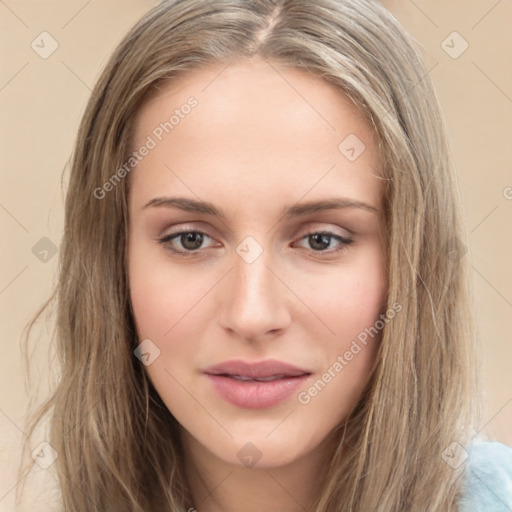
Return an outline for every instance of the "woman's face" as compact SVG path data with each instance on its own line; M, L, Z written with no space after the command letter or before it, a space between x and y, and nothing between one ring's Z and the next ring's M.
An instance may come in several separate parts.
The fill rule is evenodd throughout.
M325 82L301 70L280 68L257 58L230 66L218 65L194 72L162 90L143 106L136 119L133 144L138 163L130 172L128 261L131 299L141 346L137 352L163 401L182 427L187 446L229 463L273 467L282 466L314 451L327 436L352 411L367 383L380 338L373 328L384 308L386 280L382 233L383 183L376 139L354 104Z

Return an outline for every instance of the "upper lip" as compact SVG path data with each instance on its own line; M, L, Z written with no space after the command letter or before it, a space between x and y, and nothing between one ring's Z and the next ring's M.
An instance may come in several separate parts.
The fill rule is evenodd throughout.
M253 362L246 362L242 360L231 360L206 368L203 373L214 375L235 375L253 378L260 378L276 376L288 377L292 377L310 374L311 372L293 365L274 359L268 359L263 361Z

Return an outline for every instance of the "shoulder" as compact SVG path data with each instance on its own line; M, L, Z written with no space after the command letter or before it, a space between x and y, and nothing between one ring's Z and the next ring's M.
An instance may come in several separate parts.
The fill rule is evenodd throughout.
M462 499L460 503L460 512L510 512L512 508L512 448L499 442L489 441L479 441L468 446Z

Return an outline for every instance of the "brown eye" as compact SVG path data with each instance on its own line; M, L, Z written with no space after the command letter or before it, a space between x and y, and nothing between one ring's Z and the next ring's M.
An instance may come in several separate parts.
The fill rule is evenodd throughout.
M181 234L179 240L183 247L188 250L195 250L199 249L203 242L204 235L202 233L192 232Z
M319 233L317 234L313 234L308 236L308 241L311 246L315 250L323 250L328 248L330 244L331 240L330 236L326 234Z
M301 240L307 239L309 247L315 252L324 252L328 253L333 252L338 252L344 249L345 247L353 242L353 240L330 232L321 231L323 232L317 232L306 234ZM327 251L333 239L338 242L339 247L336 249Z
M165 247L173 252L178 253L186 254L187 252L191 253L200 249L204 241L205 237L210 238L207 234L200 231L194 231L185 231L169 234L158 240L160 241ZM180 243L178 247L175 246L176 242Z

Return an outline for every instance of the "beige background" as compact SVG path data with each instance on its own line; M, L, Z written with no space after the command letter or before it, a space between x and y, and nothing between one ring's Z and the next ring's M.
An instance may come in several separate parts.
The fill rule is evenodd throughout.
M27 401L20 350L20 333L27 320L48 295L55 278L58 257L49 252L44 263L31 250L44 236L58 247L63 224L62 211L61 172L70 154L78 123L92 86L116 43L138 18L158 2L154 0L24 1L0 0L2 66L0 70L0 146L1 156L0 221L2 238L0 292L2 356L0 360L0 437L4 446L0 454L0 510L10 510L17 482L13 464L17 444L23 437L23 416ZM512 0L506 0L386 0L386 4L417 40L438 91L451 135L465 206L465 217L469 235L475 310L483 351L484 381L487 393L486 409L481 428L486 435L512 445L512 373L509 368L512 357L512 77ZM48 374L47 331L41 324L33 358L36 365L36 380L34 385L43 397ZM44 30L58 42L58 49L45 60L30 46Z

